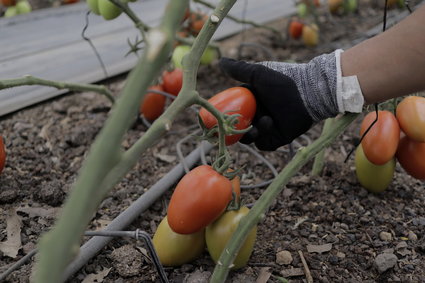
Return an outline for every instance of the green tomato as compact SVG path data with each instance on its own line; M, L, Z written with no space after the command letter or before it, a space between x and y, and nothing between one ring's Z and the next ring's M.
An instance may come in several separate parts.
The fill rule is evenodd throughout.
M243 217L248 214L249 210L247 207L243 206L237 211L226 211L221 217L206 228L205 236L208 250L211 257L217 264L217 262L227 243L230 239ZM249 233L244 243L238 253L233 263L232 269L237 269L245 266L247 263L253 250L256 238L257 226L255 226Z
M18 14L23 14L30 13L32 10L30 3L26 0L20 0L22 1L18 1L18 3L16 5L16 9Z
M100 15L99 7L99 3L98 0L87 0L87 4L92 13L97 14L95 15Z
M305 3L301 3L296 6L296 7L298 14L299 17L302 18L306 17L308 13L308 9L306 4Z
M15 16L18 14L17 11L16 6L11 6L7 8L5 12L4 17L7 18Z
M204 65L207 65L211 63L218 58L218 53L216 49L211 47L207 47L202 56L200 60L200 63Z
M393 178L396 163L395 158L392 159L383 165L376 165L370 162L365 155L363 149L361 145L359 145L356 151L355 156L355 165L357 178L362 186L371 192L376 193L381 192L387 189L391 182Z
M345 0L344 3L344 10L349 13L352 13L356 11L357 9L357 0Z
M117 18L122 12L122 10L117 6L110 1L108 0L98 0L98 6L100 14L102 15L105 20L111 20Z
M179 45L174 49L171 60L174 65L175 68L182 68L182 60L185 55L190 52L191 47L187 45Z
M153 244L160 260L163 265L168 266L180 266L193 260L200 255L201 255L205 248L205 229L192 234L179 234L174 232L169 226L167 217L164 217L157 229L153 237Z

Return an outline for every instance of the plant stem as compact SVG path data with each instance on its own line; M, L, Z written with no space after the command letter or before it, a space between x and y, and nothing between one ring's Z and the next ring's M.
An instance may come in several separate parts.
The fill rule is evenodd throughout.
M29 85L37 85L48 86L53 87L59 89L67 89L73 91L91 91L99 93L105 95L113 104L115 100L112 93L109 89L102 85L88 84L83 84L64 82L57 81L47 80L32 76L26 75L25 77L19 78L0 80L0 90L15 87Z
M316 155L314 161L311 174L313 175L311 176L316 176L320 175L322 171L324 166L324 162L325 148L324 148ZM325 122L322 131L321 136L324 135L326 135L332 128L333 119L332 118L328 118Z
M166 62L172 46L173 37L183 14L188 5L188 1L172 0L159 28L150 30L147 39L147 47L141 59L136 66L130 73L122 94L115 104L110 116L92 146L89 154L80 172L77 180L64 206L61 216L52 230L43 236L39 244L40 253L36 266L35 281L40 283L61 282L63 272L67 265L78 252L80 239L89 222L105 194L105 190L100 189L109 174L127 155L121 153L121 142L137 113L140 102L153 79L158 76L162 67Z
M243 244L249 232L264 216L271 204L289 181L291 177L295 175L302 167L321 150L332 143L335 138L357 117L357 114L347 114L335 120L333 130L322 136L306 148L299 150L295 156L279 174L273 182L268 187L257 201L247 216L242 219L237 229L228 243L219 259L212 276L210 282L216 283L221 282L225 282L229 269L239 250Z
M144 38L145 32L150 31L151 27L144 23L133 11L129 6L128 3L125 3L119 0L110 0L110 1L121 9L134 23L137 29L139 29L141 33L143 38Z

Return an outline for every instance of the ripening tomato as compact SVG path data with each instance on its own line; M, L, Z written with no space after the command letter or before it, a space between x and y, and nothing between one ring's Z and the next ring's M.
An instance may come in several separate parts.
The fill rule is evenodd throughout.
M306 46L311 47L317 46L317 45L319 41L319 29L317 25L315 24L311 24L313 25L304 25L302 31L302 38L303 42Z
M289 33L292 38L297 39L301 37L303 29L303 23L300 23L302 22L296 20L292 20L289 26Z
M249 213L249 209L244 206L236 211L234 210L225 212L222 216L206 228L205 236L206 240L207 248L212 259L213 259L216 264L226 245L232 236L243 217ZM233 263L232 269L237 269L245 266L250 258L255 243L257 230L257 226L255 226L249 233L244 243L238 253Z
M4 144L2 136L0 136L0 174L3 170L5 165L6 157L6 153Z
M231 115L232 114L240 114L238 121L234 127L238 130L246 129L251 123L256 111L256 103L254 95L247 88L241 87L234 87L225 90L215 95L211 98L208 101L221 112ZM199 115L206 127L209 129L213 127L217 124L216 118L209 112L203 108L199 111ZM234 135L228 135L225 137L226 145L231 145L237 142L244 134L236 134Z
M161 263L166 266L179 266L189 262L201 255L205 248L205 229L202 229L196 233L183 235L174 232L170 227L168 223L167 217L164 217L157 229L153 237L153 245Z
M163 72L162 77L163 84L162 85L165 92L172 94L176 97L180 91L182 87L183 81L183 70L179 68L175 68L174 70L170 71L167 70Z
M400 128L397 120L391 112L387 111L378 111L378 120L364 137L361 143L365 154L369 161L376 165L382 165L393 159L397 149L400 135ZM364 133L376 118L376 112L371 112L366 115L361 124L360 135Z
M192 234L204 228L220 216L224 211L232 198L232 186L231 181L217 172L210 166L204 164L193 169L183 177L177 185L171 198L168 209L168 221L170 226L176 233L183 234Z
M100 14L102 15L105 20L111 20L117 18L122 12L122 10L117 6L110 1L108 0L98 0L98 6Z
M4 5L3 6L7 7L11 6L15 6L16 4L16 0L1 0L0 3Z
M232 185L232 191L234 194L236 198L236 202L239 203L240 201L241 188L240 187L240 177L236 175L233 179L230 180ZM234 170L230 168L226 171L231 172L235 171Z
M194 36L198 35L206 21L208 20L208 16L206 14L199 12L192 12L189 17L189 28L191 32Z
M425 143L418 142L412 139L407 136L405 136L400 139L400 141L396 155L397 159L406 172L413 177L421 180L425 180Z
M357 178L362 186L369 191L376 193L384 191L390 184L393 178L396 163L394 157L386 163L382 165L376 165L370 162L365 155L363 150L362 145L359 145L356 151L355 156L355 165Z
M401 101L398 105L396 111L396 116L398 121L400 125L401 130L410 138L416 141L421 142L425 142L425 98L418 96L408 96Z
M163 113L166 100L166 97L160 94L152 92L148 92L144 97L143 101L140 106L140 113L149 121L153 121L156 119ZM154 90L163 91L163 89L161 85L154 85L156 86L152 86L148 89Z
M190 46L186 45L178 45L173 51L171 61L172 61L175 68L182 68L182 60L184 56L190 52L191 48Z

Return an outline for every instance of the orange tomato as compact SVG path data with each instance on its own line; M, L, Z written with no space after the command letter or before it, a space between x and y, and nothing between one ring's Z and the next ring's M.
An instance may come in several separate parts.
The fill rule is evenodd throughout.
M206 14L199 12L192 12L189 17L189 28L193 35L196 36L201 30L206 21L207 21L208 17Z
M2 136L0 136L0 174L3 170L5 165L6 157L6 153L4 144Z
M398 121L400 125L401 130L410 138L416 141L421 142L425 142L425 98L418 96L408 96L401 101L398 105L396 111L396 116Z
M303 29L303 23L299 22L301 21L294 20L290 22L289 29L289 33L292 38L297 39L301 37Z
M163 112L165 104L166 98L166 97L160 94L155 93L151 92L148 92L144 97L143 101L140 106L140 112L147 120L152 121L153 121L159 117ZM152 86L148 89L163 91L163 89L161 85L154 85L156 86Z
M365 136L361 142L364 153L370 162L376 165L383 165L392 159L396 153L400 135L400 129L396 118L390 111L378 111L378 121L374 124L370 130ZM362 135L369 127L376 118L375 112L371 112L366 115L361 124L360 135Z
M400 141L396 155L397 159L406 172L413 177L421 180L425 180L425 143L418 142L409 138L408 136L405 136L400 139Z
M231 115L234 114L240 114L238 121L235 126L236 129L241 130L247 128L251 123L256 111L256 101L254 95L247 88L241 87L234 87L225 90L215 95L211 98L208 101L221 112ZM199 115L205 126L209 129L213 127L217 124L216 118L204 108L200 108ZM228 135L225 137L226 145L231 145L237 142L244 134L236 134L234 135Z
M210 166L204 164L193 169L182 178L177 185L172 195L168 209L168 221L169 225L174 232L181 234L190 234L195 233L206 227L220 216L225 210L232 198L232 184L228 179L217 172Z

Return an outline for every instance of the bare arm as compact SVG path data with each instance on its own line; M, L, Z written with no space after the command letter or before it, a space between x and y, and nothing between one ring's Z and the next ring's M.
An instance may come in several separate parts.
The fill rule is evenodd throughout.
M381 34L365 41L353 47L342 53L341 60L343 76L357 75L365 100L367 104L384 101L388 99L405 95L418 91L425 90L425 5L422 5L420 8L398 24Z

